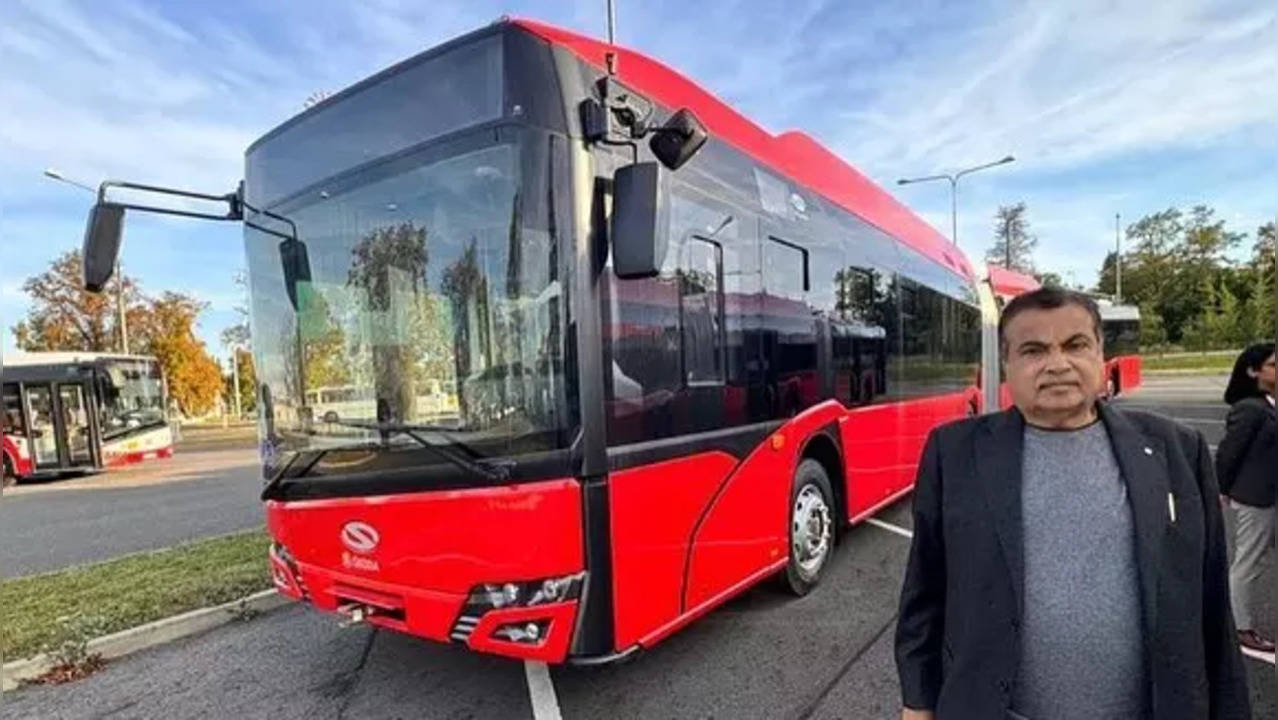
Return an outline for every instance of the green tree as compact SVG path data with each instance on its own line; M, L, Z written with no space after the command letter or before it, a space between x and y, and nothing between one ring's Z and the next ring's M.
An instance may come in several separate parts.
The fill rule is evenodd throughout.
M1065 283L1059 274L1054 272L1044 272L1036 274L1036 278L1040 284L1046 287L1050 287L1063 288L1067 287Z
M1152 304L1148 303L1140 307L1141 317L1141 337L1140 341L1142 349L1161 353L1165 346L1167 341L1166 333L1162 317L1155 310Z
M1013 205L1000 206L996 212L994 231L994 244L986 253L986 262L1000 265L1012 270L1029 274L1034 274L1033 254L1039 239L1030 232L1030 226L1027 216L1027 208L1025 202L1019 202Z
M1218 314L1218 335L1216 339L1216 348L1232 348L1237 347L1244 343L1249 335L1248 321L1245 312L1247 308L1245 304L1239 301L1237 297L1227 284L1223 284L1218 294L1219 299Z

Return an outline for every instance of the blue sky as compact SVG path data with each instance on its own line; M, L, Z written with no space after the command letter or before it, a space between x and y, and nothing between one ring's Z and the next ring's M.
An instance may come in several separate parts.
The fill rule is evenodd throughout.
M678 68L773 132L805 129L891 191L947 235L949 198L945 183L896 188L895 178L952 170L1014 154L1018 162L964 179L960 189L960 243L977 260L990 243L993 213L998 204L1025 201L1039 242L1038 265L1089 285L1112 242L1114 213L1128 220L1173 205L1210 204L1237 230L1249 232L1278 214L1278 4L1250 2L1055 0L1024 5L990 1L858 3L843 0L711 2L618 0L618 40ZM79 242L90 194L40 176L46 166L90 183L110 176L222 192L241 178L243 150L253 139L297 112L311 92L336 91L404 57L508 14L532 17L597 35L605 28L604 0L561 2L314 0L305 3L13 0L0 4L0 268L0 318L4 350L14 348L9 328L26 313L21 281ZM218 355L217 332L234 321L238 292L231 278L244 264L239 230L231 226L134 216L128 225L122 263L151 293L177 288L209 301L200 332Z

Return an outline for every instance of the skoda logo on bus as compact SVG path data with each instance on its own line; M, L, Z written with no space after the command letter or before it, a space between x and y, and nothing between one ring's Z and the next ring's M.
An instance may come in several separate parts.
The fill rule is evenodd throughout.
M380 540L379 532L370 525L359 521L353 521L345 524L342 529L340 537L343 544L353 552L364 554L371 553L376 547Z

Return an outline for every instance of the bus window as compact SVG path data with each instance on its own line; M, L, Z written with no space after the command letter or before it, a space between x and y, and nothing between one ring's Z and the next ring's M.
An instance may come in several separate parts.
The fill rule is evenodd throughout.
M22 416L20 396L17 385L4 385L3 392L2 410L0 410L0 422L2 426L1 430L4 434L17 435L25 435L25 427Z
M680 297L682 317L682 339L685 379L688 384L705 383L718 383L723 381L722 263L721 250L717 244L698 238L691 238L686 245L684 266L680 271Z

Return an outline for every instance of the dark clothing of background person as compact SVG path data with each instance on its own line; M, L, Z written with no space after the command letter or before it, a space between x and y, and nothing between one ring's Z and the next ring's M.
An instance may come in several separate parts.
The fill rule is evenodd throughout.
M1226 421L1226 433L1217 449L1216 466L1221 492L1238 502L1254 507L1266 508L1274 506L1278 488L1278 412L1271 401L1261 396L1243 398L1232 405Z
M942 426L930 435L920 464L914 500L914 535L902 591L896 639L896 655L904 706L933 710L939 720L1007 719L1020 668L1019 637L1023 620L1024 572L1021 490L1025 420L1019 411L1011 410ZM1099 412L1127 488L1133 523L1142 602L1140 617L1131 620L1142 625L1149 714L1155 720L1245 720L1251 717L1246 681L1231 614L1222 516L1210 452L1201 435L1158 416L1100 405Z

